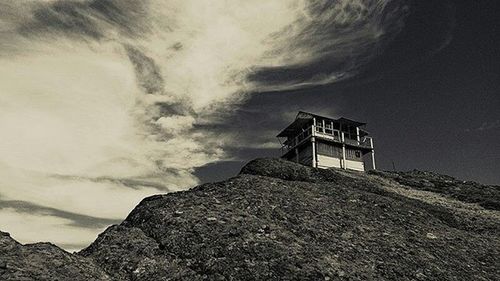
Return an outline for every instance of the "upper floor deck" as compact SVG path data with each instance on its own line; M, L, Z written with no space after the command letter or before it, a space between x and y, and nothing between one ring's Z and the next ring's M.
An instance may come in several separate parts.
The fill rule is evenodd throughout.
M347 138L344 132L338 130L332 129L330 130L325 128L312 125L294 137L288 137L282 144L282 152L285 153L291 150L305 142L309 140L313 136L318 139L321 139L334 142L345 145L362 149L373 149L373 138L366 136L360 137L359 139L355 139Z
M305 112L299 112L294 122L281 132L278 136L282 145L282 152L285 153L297 147L312 137L360 149L367 152L373 149L373 139L368 136L368 132L361 127L366 124L344 118L336 119L321 116Z

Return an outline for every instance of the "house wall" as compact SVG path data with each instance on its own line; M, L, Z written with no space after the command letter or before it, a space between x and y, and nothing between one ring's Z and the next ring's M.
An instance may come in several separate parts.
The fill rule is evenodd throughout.
M303 164L304 165L312 166L312 146L313 145L309 144L305 146L300 148L299 153L299 163Z
M318 154L318 168L341 168L341 159L339 158L322 155Z
M337 144L324 142L323 140L316 143L316 148L317 168L342 168L342 147ZM346 148L346 168L354 170L363 171L365 170L364 164L361 152L362 151L350 148ZM313 155L312 144L309 142L300 146L298 150L298 162L303 165L312 166ZM297 162L297 155L291 151L286 158L291 161Z
M341 158L332 157L319 154L317 157L318 157L318 168L342 168L341 162ZM346 160L346 167L353 170L364 171L364 165L363 161Z
M317 151L318 153L318 168L342 168L342 146L336 143L327 142L323 141L318 141ZM345 164L346 168L354 170L363 171L365 170L361 151L356 149L350 148L345 149L346 160Z
M317 150L318 154L319 154L330 157L338 158L342 158L342 146L339 144L326 143L325 141L319 140L317 142Z
M361 171L365 171L364 166L364 165L363 161L360 161L346 160L346 165L348 169L356 170Z

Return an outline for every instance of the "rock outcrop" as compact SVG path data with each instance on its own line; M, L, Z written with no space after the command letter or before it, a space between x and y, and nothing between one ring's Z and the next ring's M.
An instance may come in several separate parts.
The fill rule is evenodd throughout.
M10 237L9 233L0 232L0 280L17 280L21 281L30 280L69 280L76 281L99 280L111 280L107 274L90 260L75 254L71 254L50 243L39 243L22 245Z
M393 173L385 172L362 173L339 170L319 170L276 159L257 159L245 166L239 175L222 182L205 184L187 191L149 197L143 200L120 225L112 226L102 233L95 242L77 254L69 254L51 245L49 250L38 251L36 247L2 242L0 252L0 280L78 280L87 273L87 280L498 280L500 276L500 213L498 209L500 189L422 172ZM50 278L15 278L13 271L30 272L41 267L56 267L60 260L66 260L64 271L72 272L72 278L66 279L65 272L54 270ZM16 267L1 268L6 252L17 259ZM42 256L44 265L37 264ZM29 250L34 253L28 255L22 254Z

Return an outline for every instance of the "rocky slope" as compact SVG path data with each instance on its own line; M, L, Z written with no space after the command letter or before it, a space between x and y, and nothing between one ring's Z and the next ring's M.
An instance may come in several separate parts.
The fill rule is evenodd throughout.
M54 245L49 243L39 243L22 245L11 238L9 234L4 232L0 232L0 280L71 280L75 281L98 280L111 280L108 275L90 260L77 255L68 253Z
M338 170L319 170L276 159L259 159L251 162L241 170L240 175L222 182L202 185L188 191L154 196L144 199L121 224L108 228L89 247L74 255L66 253L54 246L44 244L44 250L28 245L22 246L12 241L0 244L0 280L82 280L83 276L89 280L500 280L500 234L499 188L461 181L435 174L415 171L406 173L384 172L361 173ZM34 272L40 271L46 266L44 278L32 278Z

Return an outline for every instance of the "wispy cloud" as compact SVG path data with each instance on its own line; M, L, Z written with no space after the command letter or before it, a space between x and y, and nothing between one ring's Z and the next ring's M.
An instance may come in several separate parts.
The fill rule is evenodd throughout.
M68 213L113 220L121 218L143 197L151 194L185 189L199 182L193 174L195 168L230 157L224 148L236 146L231 130L211 129L224 126L222 121L250 92L275 91L335 82L354 75L386 46L402 28L407 11L406 1L378 0L207 1L191 0L53 0L49 1L7 0L0 3L0 163L0 195L5 202L26 202L52 211L29 216L23 211L25 207L11 203L0 214L6 218L0 228L14 229L21 241L30 241L35 238L68 245L78 242L65 240L56 231L79 231L64 214ZM75 236L87 241L96 231L80 225L81 233ZM36 225L43 231L24 233L29 224L40 217ZM263 138L261 147L270 147L268 138Z
M491 130L498 129L500 128L500 120L495 120L493 121L488 121L484 122L478 127L470 129L471 128L469 128L465 130L466 132L475 131L487 131Z
M64 218L34 213L29 213L19 212L14 208L2 208L0 211L0 224L2 228L7 229L15 239L24 243L31 243L40 242L40 239L44 239L44 241L51 241L68 250L78 250L88 245L97 237L97 233L103 231L105 227L95 228L78 227L71 225L72 221Z
M0 200L0 210L11 209L15 210L16 213L20 214L27 214L43 216L53 216L70 221L67 225L70 226L88 228L94 228L101 229L108 226L112 224L116 224L122 221L118 219L110 219L88 216L76 213L68 212L53 208L41 206L30 202L22 201L6 201Z

